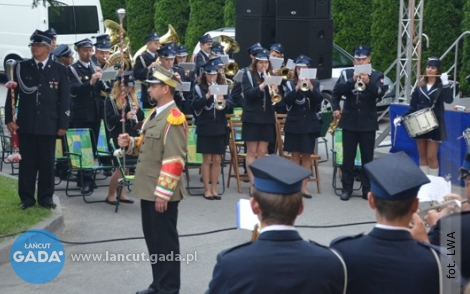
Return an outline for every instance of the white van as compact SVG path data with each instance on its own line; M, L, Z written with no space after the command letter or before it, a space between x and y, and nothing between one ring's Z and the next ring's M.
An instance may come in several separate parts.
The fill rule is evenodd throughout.
M320 80L322 91L324 98L323 102L321 106L323 111L331 110L332 109L331 105L332 97L331 98L332 91L343 69L349 68L353 68L353 56L337 45L333 43L332 59L333 57L332 66L332 78ZM380 114L395 100L395 87L389 88L381 101L377 103L377 109ZM235 28L231 27L226 27L204 33L210 35L215 43L220 35L225 35L235 39ZM196 55L200 50L200 45L198 41L193 51L191 58L191 62L193 62ZM385 85L389 85L393 82L387 77L385 77L384 82Z
M0 0L0 72L5 72L5 61L9 59L21 60L30 58L31 54L28 46L30 37L36 29L43 31L53 27L57 32L57 44L67 44L71 46L77 41L104 33L103 19L100 2L99 0L59 0L67 6L51 7L48 5L44 6L41 2L36 8L32 8L32 0Z

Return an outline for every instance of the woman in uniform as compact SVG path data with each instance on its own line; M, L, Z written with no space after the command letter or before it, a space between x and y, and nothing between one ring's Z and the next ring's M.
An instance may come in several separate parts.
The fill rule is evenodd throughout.
M268 85L265 82L265 75L271 72L271 66L269 62L269 52L265 49L255 52L251 66L243 74L242 85L245 104L242 115L242 140L246 142L247 147L246 162L247 167L254 161L265 156L268 150L268 144L274 140L275 116ZM248 176L251 184L250 191L250 195L252 194L253 180L253 175L250 169L247 168ZM270 85L273 93L278 93L278 87L275 85Z
M301 69L310 67L312 61L308 56L301 55L294 60L295 67L293 80L288 82L287 88L290 90L284 98L287 110L287 115L284 127L285 136L284 143L284 151L291 153L292 161L300 165L306 169L311 170L311 155L313 154L316 140L320 136L321 124L317 112L323 99L320 89L320 83L317 81L299 78ZM308 179L303 179L301 192L305 198L312 198L307 188L307 183Z
M135 89L135 82L132 71L128 71L123 74L124 80L124 88L121 84L121 76L118 75L111 92L110 96L107 97L105 103L105 122L116 149L118 145L117 138L121 133L127 133L131 136L138 136L138 130L135 129L137 123L143 121L144 117L143 111L139 108L139 104ZM119 168L116 168L110 179L108 194L105 202L109 204L117 204L116 191L118 183L118 179L123 177ZM126 196L123 188L119 201L125 203L133 203L134 201ZM126 155L126 165L132 162L136 163L136 157L128 155ZM121 119L123 106L125 110L125 129L123 131ZM122 95L125 95L125 105L122 100Z
M453 92L449 84L447 73L441 73L441 61L436 57L430 57L427 63L426 70L426 74L422 80L412 93L409 109L403 115L403 117L409 114L413 113L419 110L432 107L438 123L438 127L431 131L415 137L419 154L419 165L421 169L426 174L437 176L439 175L439 164L437 156L440 142L447 139L444 117L444 103L453 103ZM399 125L403 118L398 116L394 121L395 125Z
M227 143L226 139L228 134L226 114L233 105L229 95L219 95L215 97L211 93L209 87L213 85L219 85L226 84L224 77L217 71L221 62L220 58L210 59L206 64L201 66L202 72L199 78L197 86L195 85L191 106L196 116L196 132L197 136L196 151L204 156L201 168L202 178L204 186L204 198L208 200L222 200L218 194L217 189L218 178L221 171L221 164L222 156L225 152Z

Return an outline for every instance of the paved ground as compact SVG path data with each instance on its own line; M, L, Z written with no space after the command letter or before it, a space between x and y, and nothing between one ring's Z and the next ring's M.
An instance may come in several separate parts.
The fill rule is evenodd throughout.
M10 264L0 265L0 288L2 293L25 293L33 291L37 293L133 293L148 286L151 278L150 265L146 262L72 262L70 255L80 253L132 253L138 255L142 252L146 252L146 247L143 239L85 245L65 245L67 259L64 268L58 277L49 283L42 285L32 285L22 281L12 270ZM120 238L142 237L139 203L120 205L119 213L114 213L114 207L104 203L87 204L80 198L68 198L63 191L57 191L63 213L65 226L63 230L57 234L60 239L66 241L81 242ZM337 225L374 220L374 213L368 208L367 202L356 196L347 202L340 201L334 194L331 184L333 168L330 156L330 161L320 163L320 172L322 187L322 194L317 194L315 185L310 182L309 187L314 197L305 201L305 212L298 218L297 225ZM182 265L182 277L181 294L202 293L206 290L215 264L216 256L221 250L249 241L250 231L233 230L202 236L181 238L181 253L186 254L197 254L197 261ZM231 187L224 193L222 201L206 201L201 197L191 196L180 203L178 228L181 235L234 227L236 224L235 212L236 202L241 198L248 198L248 184L243 183L243 194L237 194L235 182L232 180ZM334 238L341 235L354 234L370 230L372 225L355 226L321 229L298 229L303 237L326 245ZM90 199L104 199L107 194L107 187L96 189ZM200 185L197 170L191 170L191 184ZM389 148L379 148L377 157L387 152ZM0 100L4 99L4 89L0 84ZM325 158L325 148L320 146L320 155ZM454 187L455 192L459 192L460 188Z

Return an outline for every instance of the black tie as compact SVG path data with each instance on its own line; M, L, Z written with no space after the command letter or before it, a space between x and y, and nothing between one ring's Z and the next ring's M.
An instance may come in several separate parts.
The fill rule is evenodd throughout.
M40 71L44 70L43 69L43 64L44 63L40 62L37 64Z
M149 119L150 120L151 120L156 116L157 112L157 110L155 110L151 115Z
M261 76L262 81L264 81L264 73L261 73L260 78Z

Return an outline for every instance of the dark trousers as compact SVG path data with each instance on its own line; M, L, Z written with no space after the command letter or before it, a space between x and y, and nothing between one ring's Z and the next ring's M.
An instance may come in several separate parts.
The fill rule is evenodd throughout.
M22 158L19 164L19 175L18 186L19 196L23 204L32 205L36 203L35 198L36 176L38 176L38 204L46 204L52 201L52 197L54 192L54 166L55 152L56 136L24 134L19 134L19 139L20 153Z
M178 206L179 202L168 202L167 212L160 213L155 210L155 202L151 201L141 200L142 225L144 236L149 252L149 257L151 261L156 259L158 261L151 264L152 267L153 281L150 287L160 293L179 293L180 285L180 261L167 261L166 256L172 254L174 260L180 254L179 243L177 228ZM159 259L164 255L165 261Z
M376 131L362 132L351 131L343 129L342 131L343 153L342 176L343 193L345 192L352 193L354 181L354 163L356 155L356 151L358 144L359 146L361 154L361 162L362 166L373 160ZM370 181L364 169L362 167L361 171L362 191L363 195L370 191Z

